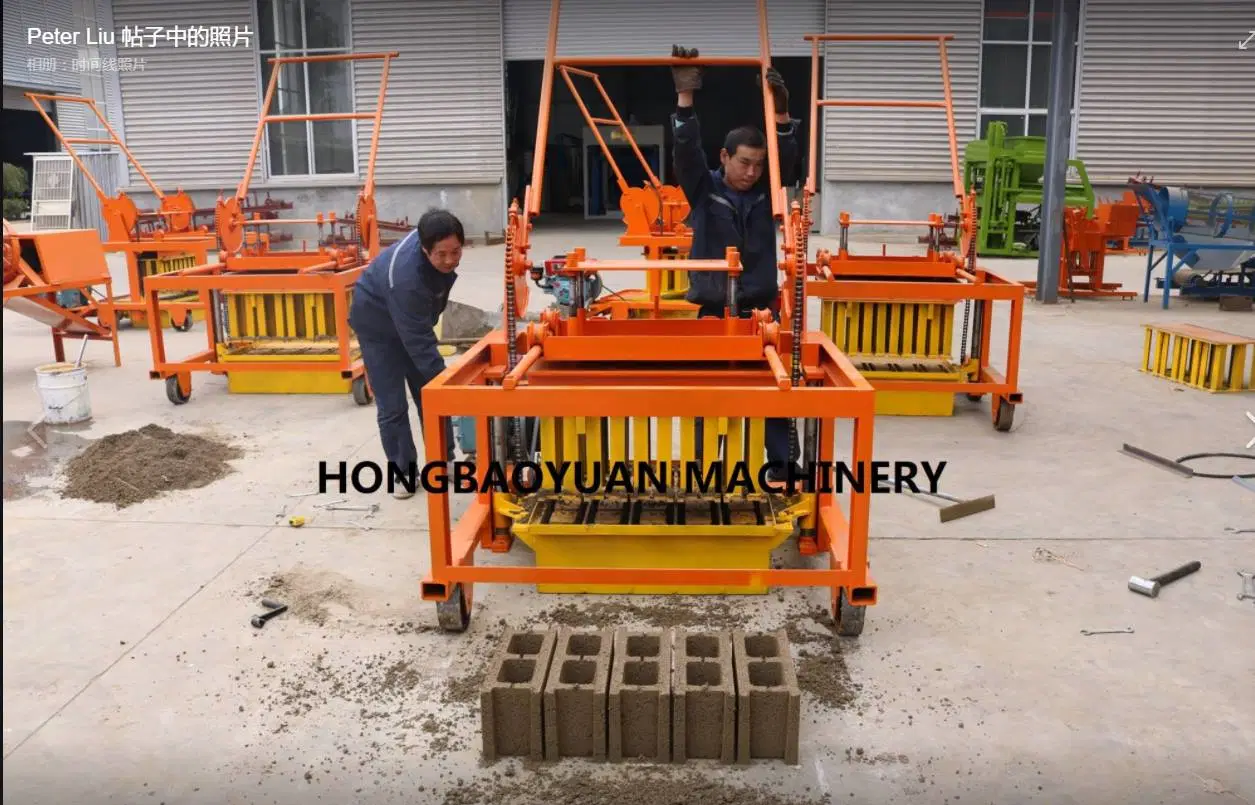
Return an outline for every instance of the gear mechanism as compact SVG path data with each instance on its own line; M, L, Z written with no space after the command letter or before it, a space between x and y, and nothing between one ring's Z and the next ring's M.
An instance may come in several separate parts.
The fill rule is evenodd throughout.
M167 213L162 216L165 230L170 233L181 233L189 231L192 227L195 206L191 198L180 189L174 195L166 196L161 201L160 212Z
M380 252L380 233L378 223L377 206L372 196L360 195L355 213L355 236L362 249L366 251L368 259L372 259Z
M227 199L220 197L216 203L214 220L216 232L223 250L230 254L239 254L245 243L244 217L239 200L234 197Z

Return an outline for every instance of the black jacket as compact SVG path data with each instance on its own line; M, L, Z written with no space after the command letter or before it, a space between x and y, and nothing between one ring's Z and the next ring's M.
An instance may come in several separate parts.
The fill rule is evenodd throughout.
M456 279L456 273L444 274L431 265L420 247L417 230L413 230L400 241L383 250L360 275L354 285L350 321L354 331L363 340L400 340L426 383L445 369L444 359L439 353L434 327L447 305L449 293Z
M691 209L688 222L692 233L691 259L723 259L729 246L738 247L742 268L738 283L738 303L743 306L768 307L776 300L779 286L776 224L772 216L770 193L770 172L767 168L757 184L747 193L739 194L726 185L722 169L710 171L703 149L699 124L693 108L677 108L674 118L674 168ZM700 305L721 305L727 300L727 272L691 272L687 301ZM798 160L797 121L792 120L786 125L776 125L781 181L785 187L793 182Z

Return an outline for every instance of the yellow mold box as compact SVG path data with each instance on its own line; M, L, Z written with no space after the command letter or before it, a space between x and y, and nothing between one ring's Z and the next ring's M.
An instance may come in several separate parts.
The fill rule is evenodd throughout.
M953 415L957 387L964 379L964 373L962 369L948 362L897 360L859 361L858 367L861 374L875 386L878 380L920 380L956 383L956 391L934 392L902 391L887 391L877 388L875 414L890 416L916 416L947 417Z
M802 506L785 507L781 498L768 497L732 499L721 507L718 500L692 499L681 501L578 498L540 494L514 511L513 534L534 550L536 567L682 568L693 569L771 569L771 552L793 533L793 522ZM738 586L596 584L586 583L537 585L540 593L649 594L766 594L767 586L762 583Z
M219 360L226 364L245 363L307 362L312 365L310 371L265 371L227 372L229 393L248 394L348 394L351 390L351 379L342 378L338 370L330 368L316 368L317 363L336 365L341 359L335 346L320 345L301 348L294 345L270 346L256 342L248 347L234 347L218 346ZM354 345L352 359L357 360L360 353Z

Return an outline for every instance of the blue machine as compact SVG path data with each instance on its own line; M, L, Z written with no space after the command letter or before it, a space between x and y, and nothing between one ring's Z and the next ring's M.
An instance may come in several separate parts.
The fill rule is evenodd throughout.
M1169 308L1171 289L1178 288L1183 297L1216 298L1223 296L1255 296L1255 278L1251 260L1243 257L1244 252L1255 251L1255 197L1242 197L1232 193L1156 185L1150 181L1133 180L1129 183L1150 230L1144 244L1148 251L1143 302L1149 299L1152 273L1162 262L1166 267L1156 286L1163 289L1162 308Z
M602 282L597 274L585 274L578 277L559 273L565 262L565 256L558 256L552 259L544 261L542 269L533 267L531 274L533 282L544 292L554 297L556 303L569 311L577 307L586 307L599 297L603 289ZM577 301L576 296L577 281L582 277L583 281L582 298Z

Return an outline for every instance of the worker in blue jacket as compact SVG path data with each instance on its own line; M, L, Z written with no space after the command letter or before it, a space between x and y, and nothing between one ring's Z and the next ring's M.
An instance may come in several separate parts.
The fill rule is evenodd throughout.
M375 399L380 436L387 461L407 480L412 467L418 467L418 455L410 426L407 387L417 407L420 427L423 423L421 389L446 368L434 329L447 304L465 242L464 228L458 218L446 210L431 209L420 218L417 227L396 243L381 251L356 281L349 322L358 339L367 376ZM451 419L447 420L446 434L449 462L455 457ZM403 483L395 483L393 495L401 499L414 495Z
M700 66L676 66L672 69L678 104L673 117L675 171L690 207L688 225L692 231L691 259L724 259L728 247L737 247L741 263L734 314L747 319L758 309L769 309L779 319L777 225L773 217L766 141L762 130L747 126L729 132L720 153L720 169L710 170L706 159L698 120L694 110L694 93L703 86ZM775 122L781 182L785 187L793 182L798 161L797 121L788 116L788 89L779 73L773 67L767 71L767 88L774 94ZM722 317L727 303L728 274L724 272L690 272L687 300L699 306L699 317ZM775 487L785 482L789 457L791 420L775 418L766 421L765 437L770 483ZM675 46L671 55L680 58L695 58L699 51Z

